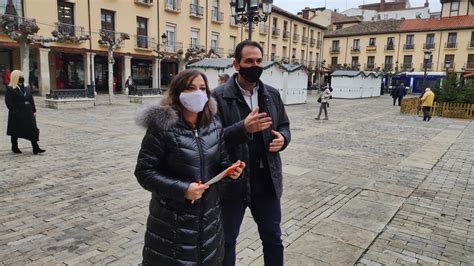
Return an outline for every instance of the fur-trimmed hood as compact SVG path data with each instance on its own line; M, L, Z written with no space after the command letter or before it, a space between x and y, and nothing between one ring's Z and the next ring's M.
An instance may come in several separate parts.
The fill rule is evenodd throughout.
M174 126L178 122L179 118L179 112L171 106L167 104L163 100L160 102L143 105L137 109L136 117L135 120L138 125L147 128L152 127L152 126L166 130ZM209 97L209 104L211 111L214 116L217 112L217 103L213 97Z

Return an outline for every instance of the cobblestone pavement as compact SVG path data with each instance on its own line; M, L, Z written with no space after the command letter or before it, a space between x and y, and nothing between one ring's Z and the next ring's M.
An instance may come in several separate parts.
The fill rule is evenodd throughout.
M474 122L465 120L435 118L425 124L419 117L401 115L388 97L354 100L332 100L329 110L330 121L315 121L317 103L312 95L307 105L287 106L293 135L291 145L282 154L285 167L282 225L286 265L364 264L446 264L469 265L474 262ZM38 123L41 130L40 145L48 151L35 157L28 142L20 140L21 155L11 154L9 140L4 134L0 140L0 264L8 265L43 264L94 264L137 265L140 261L146 219L150 195L138 185L133 174L137 154L144 131L133 123L136 106L121 95L114 106L106 105L106 95L100 95L98 104L94 109L78 110L54 110L43 108L42 98L35 98L39 106ZM256 227L248 211L242 226L238 244L238 265L263 265L262 250ZM6 107L0 107L0 132L6 132Z

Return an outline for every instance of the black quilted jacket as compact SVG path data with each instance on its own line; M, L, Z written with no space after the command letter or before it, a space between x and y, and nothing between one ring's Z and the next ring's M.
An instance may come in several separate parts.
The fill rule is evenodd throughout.
M148 107L138 112L138 122L148 128L139 153L135 174L141 186L152 193L145 237L145 245L143 251L143 265L220 265L223 258L223 235L218 191L215 185L206 190L202 197L193 204L185 198L185 193L190 183L200 180L204 183L229 165L225 155L221 148L222 125L216 120L208 127L201 127L193 131L181 118L180 114L170 106L157 105ZM215 101L211 99L212 106L215 111Z

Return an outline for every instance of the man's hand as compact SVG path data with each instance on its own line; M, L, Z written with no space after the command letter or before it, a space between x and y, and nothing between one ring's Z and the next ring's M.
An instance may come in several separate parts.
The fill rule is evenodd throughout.
M272 152L277 152L281 150L284 144L284 138L280 132L273 130L272 129L272 134L274 138L270 144L269 147L269 151Z
M202 196L202 195L209 186L194 182L190 184L185 194L185 198L192 201L193 202L196 200L200 199Z
M245 118L244 123L245 128L248 134L249 133L254 133L262 131L268 128L272 125L271 117L267 117L267 113L258 113L259 109L258 107L254 110Z

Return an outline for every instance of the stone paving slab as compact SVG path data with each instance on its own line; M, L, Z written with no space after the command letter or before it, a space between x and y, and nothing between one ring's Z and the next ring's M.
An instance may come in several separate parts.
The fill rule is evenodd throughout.
M287 106L292 128L292 142L282 154L284 165L284 193L282 199L282 237L286 248L285 259L287 265L396 264L468 264L474 261L474 172L474 126L473 121L438 118L424 124L419 117L400 114L397 107L391 107L391 97L351 100L334 99L329 110L330 121L314 121L319 106L311 95L306 105ZM132 121L138 104L130 104L126 96L117 96L114 105L107 104L107 95L99 95L94 109L58 110L46 109L39 97L37 118L41 133L40 145L48 149L45 154L34 156L28 142L20 140L21 155L12 155L8 137L0 137L0 265L55 265L67 262L76 265L137 265L141 259L141 252L150 195L139 186L133 175L137 155L144 132ZM242 225L237 247L237 265L263 265L262 247L255 224L248 210ZM6 109L1 106L0 131L5 133ZM418 155L433 151L437 152L433 158ZM430 161L424 165L415 164L417 155L424 162Z

